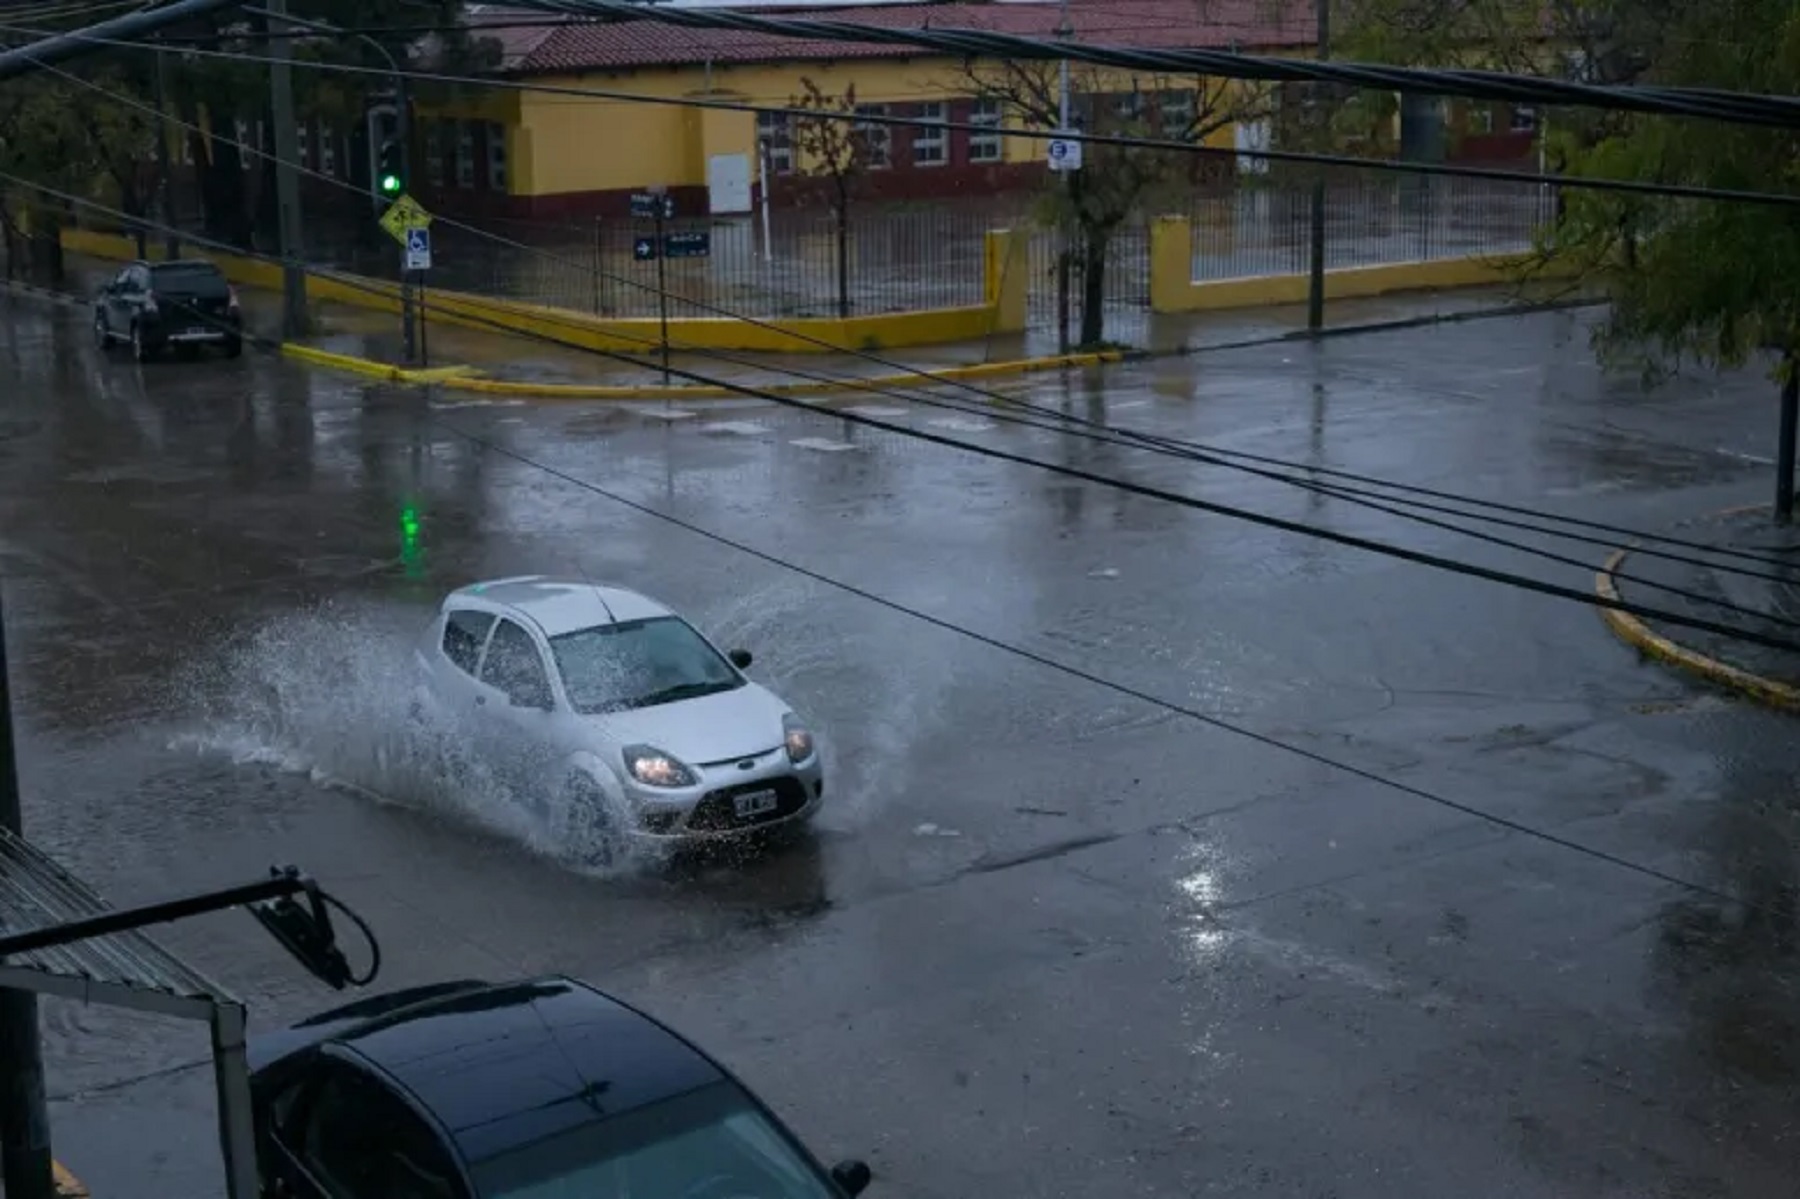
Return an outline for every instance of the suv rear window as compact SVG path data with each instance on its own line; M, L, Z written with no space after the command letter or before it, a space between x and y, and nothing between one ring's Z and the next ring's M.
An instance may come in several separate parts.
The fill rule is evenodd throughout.
M180 262L154 265L151 270L153 290L160 292L210 297L226 295L228 289L228 282L218 268L211 263L199 262Z

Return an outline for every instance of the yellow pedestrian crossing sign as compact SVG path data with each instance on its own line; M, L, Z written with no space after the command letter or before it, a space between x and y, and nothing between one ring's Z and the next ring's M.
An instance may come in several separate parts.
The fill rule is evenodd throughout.
M428 229L433 220L432 215L408 195L403 194L394 201L380 218L379 223L386 232L404 247L408 243L407 233L409 229Z

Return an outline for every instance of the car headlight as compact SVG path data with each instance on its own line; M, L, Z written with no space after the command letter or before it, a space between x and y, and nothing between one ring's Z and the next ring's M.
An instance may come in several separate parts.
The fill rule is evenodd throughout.
M785 748L791 763L800 764L812 758L816 751L814 736L799 720L796 716L790 713L783 717Z
M664 788L677 788L695 785L699 780L694 771L674 756L651 745L632 745L623 750L624 763L634 779L648 786Z

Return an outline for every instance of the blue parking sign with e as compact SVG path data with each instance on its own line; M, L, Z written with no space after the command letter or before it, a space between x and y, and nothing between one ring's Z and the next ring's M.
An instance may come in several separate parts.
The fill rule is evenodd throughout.
M407 247L410 252L416 254L430 254L430 238L428 228L415 228L407 229Z

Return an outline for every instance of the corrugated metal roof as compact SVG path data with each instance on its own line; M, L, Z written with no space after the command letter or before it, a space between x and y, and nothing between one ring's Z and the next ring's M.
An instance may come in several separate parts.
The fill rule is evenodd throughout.
M610 23L569 23L481 30L482 21L517 21L531 11L487 6L469 22L478 35L500 42L500 72L520 76L645 67L812 60L929 57L937 52L913 47L789 38L736 30L697 30L666 25L653 17ZM1143 49L1272 49L1311 45L1315 33L1312 6L1268 0L1071 0L1071 24L1077 41ZM814 19L837 19L886 28L972 29L1038 37L1054 37L1061 19L1055 2L983 3L972 2L854 7L835 14L831 9L805 9L791 15Z
M145 991L185 1000L235 1003L239 1002L140 931L129 931L0 958L0 965L36 971L61 979ZM28 931L91 917L113 910L101 897L39 849L5 829L0 829L0 933Z

